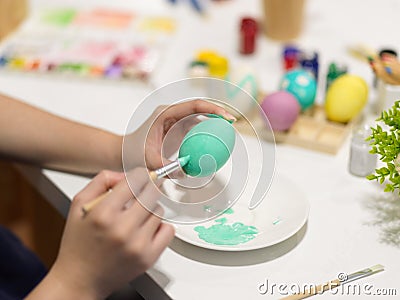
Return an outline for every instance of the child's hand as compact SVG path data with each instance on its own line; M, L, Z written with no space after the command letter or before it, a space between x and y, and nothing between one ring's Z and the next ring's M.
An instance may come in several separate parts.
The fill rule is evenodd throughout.
M106 298L110 293L126 284L152 266L162 252L167 246L174 236L174 230L172 226L161 222L160 218L147 211L138 201L132 193L122 173L103 171L90 182L73 200L67 222L58 257L48 276L59 285L76 292L82 293L79 299L85 299L85 295L92 299ZM150 180L146 169L138 168L126 174L130 183L135 183L131 187L138 198L146 200L146 205L153 202L157 214L162 214L161 208L156 205L159 196L159 191ZM85 216L82 212L82 206L112 188L112 190L107 197L98 204Z
M225 109L210 102L201 100L194 100L170 106L162 106L156 109L147 121L135 132L125 138L124 143L129 143L130 146L124 145L125 149L135 149L137 152L131 155L142 156L142 161L137 164L143 165L145 158L147 168L153 170L163 166L162 150L164 139L168 131L179 121L190 115L197 114L213 114L220 115L229 120L237 120L231 115ZM168 141L167 152L165 156L171 155L177 151L184 136L190 128L196 121L192 118L185 121L179 122L178 134L174 136L174 140Z

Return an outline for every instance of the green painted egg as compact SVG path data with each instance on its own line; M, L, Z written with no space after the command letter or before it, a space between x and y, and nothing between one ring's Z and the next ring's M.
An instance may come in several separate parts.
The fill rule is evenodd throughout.
M190 155L190 160L183 168L184 172L189 175L195 177L205 177L210 175L219 170L227 161L232 153L235 142L235 131L231 123L220 117L211 118L201 122L192 128L186 135L183 140L179 150L179 157L181 158Z

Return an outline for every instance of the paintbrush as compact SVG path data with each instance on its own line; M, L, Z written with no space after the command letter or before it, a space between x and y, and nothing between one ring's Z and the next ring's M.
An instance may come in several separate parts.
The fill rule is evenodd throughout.
M182 157L156 170L152 171L149 173L150 177L153 181L164 177L174 172L182 167L183 167L188 163L190 159L190 154L186 156Z
M339 277L324 284L319 285L301 293L294 294L280 299L282 300L297 300L306 298L317 294L321 294L328 290L338 287L340 285L346 284L352 281L360 279L366 277L384 270L384 266L379 264L368 268L364 269L348 275L343 273L339 274Z
M190 159L189 155L182 157L156 170L152 171L149 172L149 175L152 181L154 181L162 178L170 174L183 167L188 163ZM105 199L108 194L112 190L108 190L108 191L102 194L91 201L85 204L82 208L83 213L86 214L90 212L93 208L103 200Z
M371 59L373 59L378 56L375 50L367 46L363 45L359 44L361 45L353 45L348 47L347 50L349 54L353 56L353 57L364 61L371 62Z

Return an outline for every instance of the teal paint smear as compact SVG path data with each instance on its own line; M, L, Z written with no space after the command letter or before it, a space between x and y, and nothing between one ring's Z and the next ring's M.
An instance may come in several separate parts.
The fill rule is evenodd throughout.
M224 214L233 214L234 212L232 208L230 208L226 209L223 213Z
M178 159L180 166L183 167L188 163L190 159L190 155L189 155L179 158Z
M279 224L282 220L279 216L275 221L272 222L273 225L275 225Z
M222 218L215 220L215 222L221 224L225 224L227 220L225 217L223 218Z
M207 228L203 226L197 226L193 229L198 233L198 237L208 243L216 245L236 245L245 243L255 238L258 233L258 229L253 226L248 226L238 222L231 224L226 224L227 220L226 218L221 218L216 220L215 219L215 224Z

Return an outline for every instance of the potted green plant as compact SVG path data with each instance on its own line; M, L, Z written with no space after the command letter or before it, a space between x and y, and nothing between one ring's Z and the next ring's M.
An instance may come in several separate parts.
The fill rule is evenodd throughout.
M400 100L395 102L392 108L382 112L380 117L377 120L378 124L374 127L371 128L371 135L366 139L370 141L372 148L370 152L379 156L379 160L385 164L381 167L376 169L374 174L367 175L367 179L372 180L376 180L381 184L385 184L384 192L390 192L399 191L400 195L400 147Z

